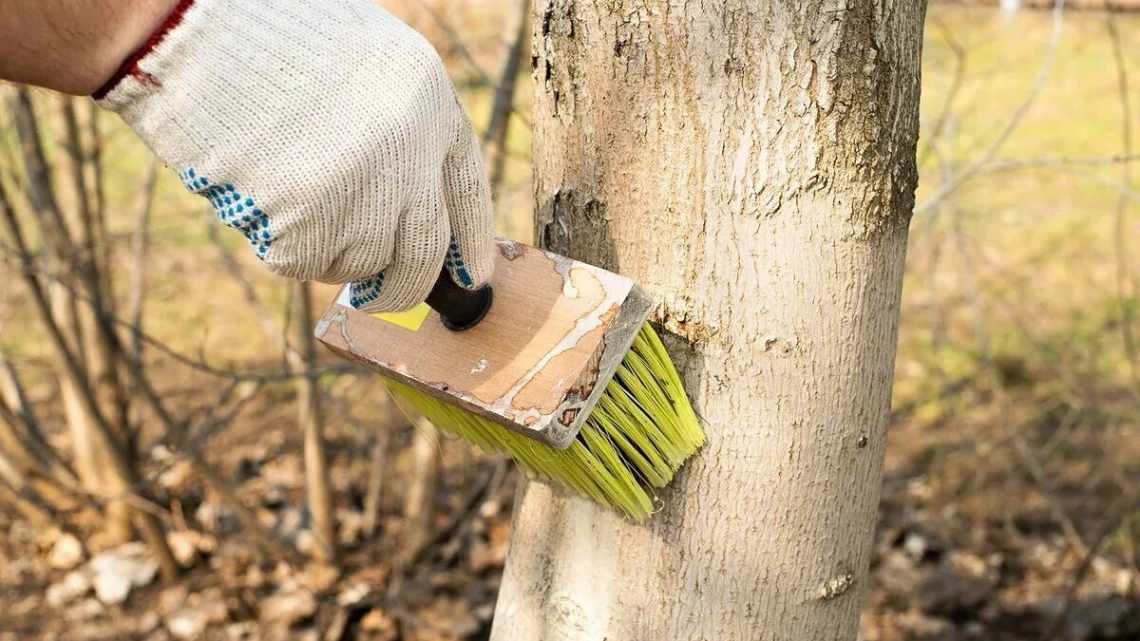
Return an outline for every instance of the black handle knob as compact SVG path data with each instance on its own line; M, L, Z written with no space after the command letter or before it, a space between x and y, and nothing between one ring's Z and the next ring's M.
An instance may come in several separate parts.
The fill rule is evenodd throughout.
M470 290L462 288L453 281L444 267L426 300L427 304L438 313L444 326L451 331L462 331L473 328L485 317L491 306L493 298L493 292L490 285L486 285L477 290Z

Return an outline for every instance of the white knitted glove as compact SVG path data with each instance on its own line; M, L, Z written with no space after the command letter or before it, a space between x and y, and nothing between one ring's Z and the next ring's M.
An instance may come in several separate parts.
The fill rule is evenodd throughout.
M209 199L222 222L244 233L258 256L275 272L288 277L334 283L352 282L352 304L369 312L405 309L424 300L445 263L457 284L473 290L487 281L493 268L493 236L489 190L478 143L435 50L422 36L368 0L182 0L163 26L96 96L99 104L120 114L164 162L178 169L186 188Z

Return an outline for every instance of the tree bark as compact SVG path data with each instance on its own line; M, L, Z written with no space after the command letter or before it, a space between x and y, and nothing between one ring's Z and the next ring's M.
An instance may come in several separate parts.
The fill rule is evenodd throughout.
M570 641L854 639L864 589L881 479L908 224L914 201L923 2L671 2L539 0L534 11L535 181L538 239L552 250L620 272L640 282L659 304L655 313L708 434L708 445L661 495L663 508L646 527L635 526L609 511L535 481L520 487L509 556L492 631L493 641Z

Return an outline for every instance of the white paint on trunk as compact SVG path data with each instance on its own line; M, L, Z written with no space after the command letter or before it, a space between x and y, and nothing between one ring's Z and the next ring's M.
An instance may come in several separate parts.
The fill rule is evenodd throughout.
M520 488L508 561L492 634L493 641L740 641L782 639L853 639L862 598L879 493L908 220L913 203L923 2L680 2L541 0L535 8L535 185L540 239L552 250L629 275L661 303L654 317L677 336L666 339L708 433L708 445L661 496L664 509L642 528L590 503L533 481Z

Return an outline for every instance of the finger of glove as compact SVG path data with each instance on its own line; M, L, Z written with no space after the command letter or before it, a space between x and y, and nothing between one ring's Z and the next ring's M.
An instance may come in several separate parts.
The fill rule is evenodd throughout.
M402 216L397 226L393 255L390 263L378 276L352 283L353 306L365 312L382 312L406 310L424 301L435 284L449 241L448 216L440 184L436 179Z
M467 117L460 113L461 120L457 137L444 162L443 175L443 193L451 223L451 238L448 246L445 264L454 281L462 287L474 290L490 280L494 267L493 213L489 184L478 140Z

